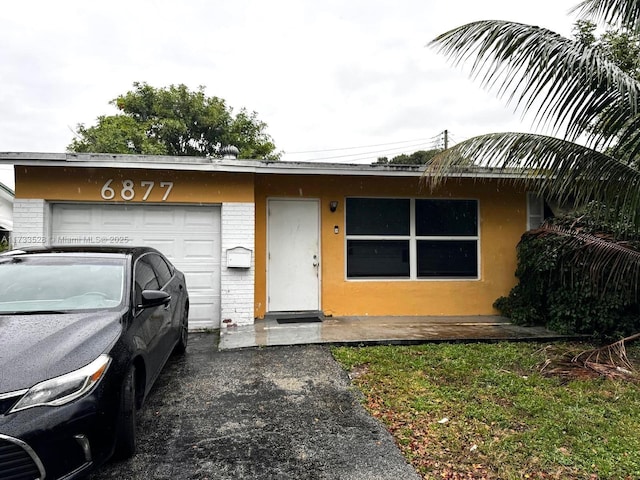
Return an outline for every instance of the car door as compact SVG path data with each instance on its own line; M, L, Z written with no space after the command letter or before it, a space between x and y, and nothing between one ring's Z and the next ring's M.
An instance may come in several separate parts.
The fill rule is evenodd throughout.
M160 371L166 358L165 353L166 348L163 342L166 335L167 326L170 322L170 315L169 306L158 306L145 309L137 308L142 302L142 290L161 290L161 285L157 275L146 254L138 258L134 268L134 300L136 308L135 317L133 321L138 343L145 352L149 379L153 381Z
M167 323L163 325L162 338L163 349L165 350L165 355L168 356L171 352L180 335L180 324L182 312L182 291L183 287L174 276L173 269L160 254L150 253L145 258L152 265L160 284L160 289L171 295L171 301L167 308L168 314L166 319Z

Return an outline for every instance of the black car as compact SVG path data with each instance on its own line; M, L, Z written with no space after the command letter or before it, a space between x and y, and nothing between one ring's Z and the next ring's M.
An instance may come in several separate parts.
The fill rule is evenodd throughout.
M113 456L125 458L134 454L136 446L136 414L172 351L183 353L187 345L189 300L184 277L160 252L151 248L81 247L51 248L12 251L0 256L0 480L62 479L69 480L83 476L92 468Z

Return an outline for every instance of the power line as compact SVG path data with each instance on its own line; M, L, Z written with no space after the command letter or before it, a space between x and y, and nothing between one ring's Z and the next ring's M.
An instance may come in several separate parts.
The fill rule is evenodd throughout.
M410 155L420 150L444 149L449 144L452 136L447 129L429 138L382 143L365 146L356 146L318 150L313 150L290 152L283 152L285 156L296 154L303 154L339 152L382 146L396 145L395 147L335 155L323 156L317 156L313 155L303 160L310 162L335 161L358 162L376 160L381 157L389 157L393 158L400 155Z
M409 150L413 152L420 147L424 147L428 148L434 144L424 143L418 143L405 146L379 150L347 154L330 156L326 156L310 159L309 161L329 160L334 159L354 157L364 157L377 156L381 154L388 154L394 152L400 154L405 152Z
M365 154L360 154L357 156L346 158L342 156L326 157L314 157L303 160L309 162L320 162L327 161L336 162L359 163L363 161L375 161L380 157L394 158L400 155L410 155L417 150L396 150L386 154L381 153Z
M336 148L317 150L298 151L288 152L285 151L286 154L297 154L320 153L336 151L349 150L364 148L368 148L382 146L394 145L406 143L417 142L423 142L432 141L439 138L442 134L441 133L429 138L424 138L385 143L369 145L360 146L356 146Z

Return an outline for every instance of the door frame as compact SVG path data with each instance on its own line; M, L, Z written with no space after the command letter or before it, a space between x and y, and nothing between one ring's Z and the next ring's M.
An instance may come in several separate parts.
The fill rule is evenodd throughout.
M270 305L270 298L271 284L269 267L270 263L269 253L270 249L270 230L269 209L272 201L302 202L309 203L314 203L316 206L318 227L317 232L318 258L317 276L318 280L317 285L317 298L318 310L322 310L322 261L321 228L322 224L321 213L321 200L316 198L267 197L265 210L266 218L266 249L265 253L266 265L266 300L265 304L267 313L272 312Z

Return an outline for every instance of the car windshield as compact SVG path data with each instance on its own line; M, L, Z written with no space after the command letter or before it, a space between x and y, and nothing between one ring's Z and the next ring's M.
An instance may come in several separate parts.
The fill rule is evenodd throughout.
M64 255L47 255L43 254L14 257L0 258L0 314L17 313L60 312L111 308L119 306L123 299L125 272L125 258L84 257Z

